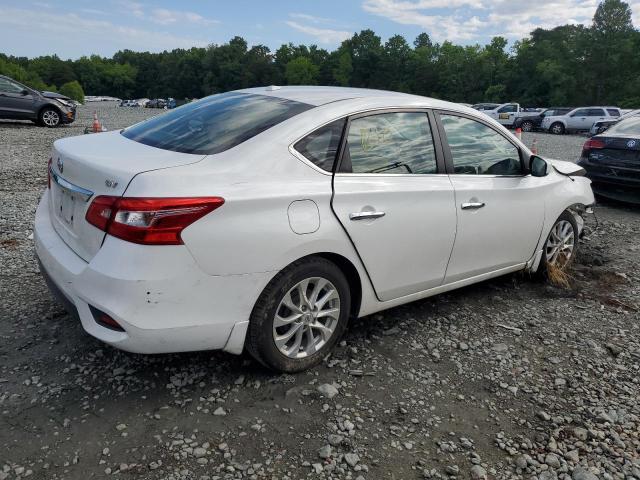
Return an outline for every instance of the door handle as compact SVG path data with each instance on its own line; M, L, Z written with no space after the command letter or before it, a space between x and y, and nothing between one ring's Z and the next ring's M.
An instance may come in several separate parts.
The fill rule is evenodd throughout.
M464 209L477 209L481 208L485 206L485 202L466 202L461 204L461 208Z
M371 219L376 219L385 216L386 212L373 212L368 211L364 212L350 213L349 216L350 220L355 221Z

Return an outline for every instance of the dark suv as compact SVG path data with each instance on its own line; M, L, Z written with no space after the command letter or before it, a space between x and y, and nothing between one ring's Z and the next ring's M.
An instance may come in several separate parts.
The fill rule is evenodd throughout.
M40 92L25 86L8 77L0 75L0 118L9 119L30 120L47 127L56 127L61 124L72 123L76 117L76 107L72 100L62 95L51 92Z
M525 132L529 132L543 128L542 127L542 121L546 116L563 115L572 110L572 108L560 107L552 107L542 111L539 115L533 116L517 117L514 123L514 128L521 128Z

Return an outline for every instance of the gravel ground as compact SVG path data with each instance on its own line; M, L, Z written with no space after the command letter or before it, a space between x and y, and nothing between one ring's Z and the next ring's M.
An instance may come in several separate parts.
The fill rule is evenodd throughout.
M571 289L561 290L519 275L511 275L354 321L337 350L317 369L293 376L268 373L249 358L216 352L147 356L119 352L91 338L51 299L34 260L31 232L36 203L46 183L46 164L53 139L82 133L94 107L82 107L76 124L53 130L18 122L0 123L0 480L30 477L40 479L136 478L155 479L441 479L524 479L551 480L640 479L640 301L640 213L620 205L600 205L596 210L599 223L592 219L573 276ZM584 137L535 134L540 154L575 161ZM126 109L100 104L100 117L109 129L126 126L158 111ZM530 146L534 134L524 138Z

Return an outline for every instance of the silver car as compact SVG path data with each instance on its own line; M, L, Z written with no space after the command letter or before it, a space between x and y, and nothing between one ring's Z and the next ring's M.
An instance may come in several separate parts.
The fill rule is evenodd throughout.
M600 121L618 119L621 115L621 110L616 107L606 107L599 106L595 107L585 107L577 108L564 115L545 117L542 123L542 129L558 135L570 132L583 131L589 131L595 122Z

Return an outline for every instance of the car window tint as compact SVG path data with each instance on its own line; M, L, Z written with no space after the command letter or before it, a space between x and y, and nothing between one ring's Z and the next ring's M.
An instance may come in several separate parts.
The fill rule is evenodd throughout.
M508 105L507 105L498 110L498 113L509 113L516 112L517 108L517 106L512 104Z
M595 116L593 117L605 116L604 110L602 109L588 109L588 116Z
M627 135L637 136L640 135L640 116L635 116L622 120L607 130L606 135L618 135L622 136Z
M1 92L12 93L18 93L22 92L24 88L23 87L8 80L3 78L0 78L0 90Z
M576 110L572 115L573 116L588 116L589 114L589 110L587 109L578 109L580 110Z
M126 137L140 143L167 150L188 153L206 155L223 152L288 119L313 107L304 103L263 95L247 94L236 92L221 93L188 104L128 128L121 133Z
M474 120L452 115L444 114L440 116L451 152L455 174L522 175L522 168L519 153L519 149L502 135L488 126Z
M609 115L618 117L619 115L620 117L620 112L618 110L614 109L607 109L607 111L609 114Z
M294 148L300 153L317 166L322 169L329 172L333 171L333 166L340 143L342 132L344 127L345 119L340 119L322 127L316 130L295 144Z
M432 174L437 173L437 168L433 141L427 113L413 112L398 112L373 115L354 119L350 123L341 170L354 173L422 174Z

